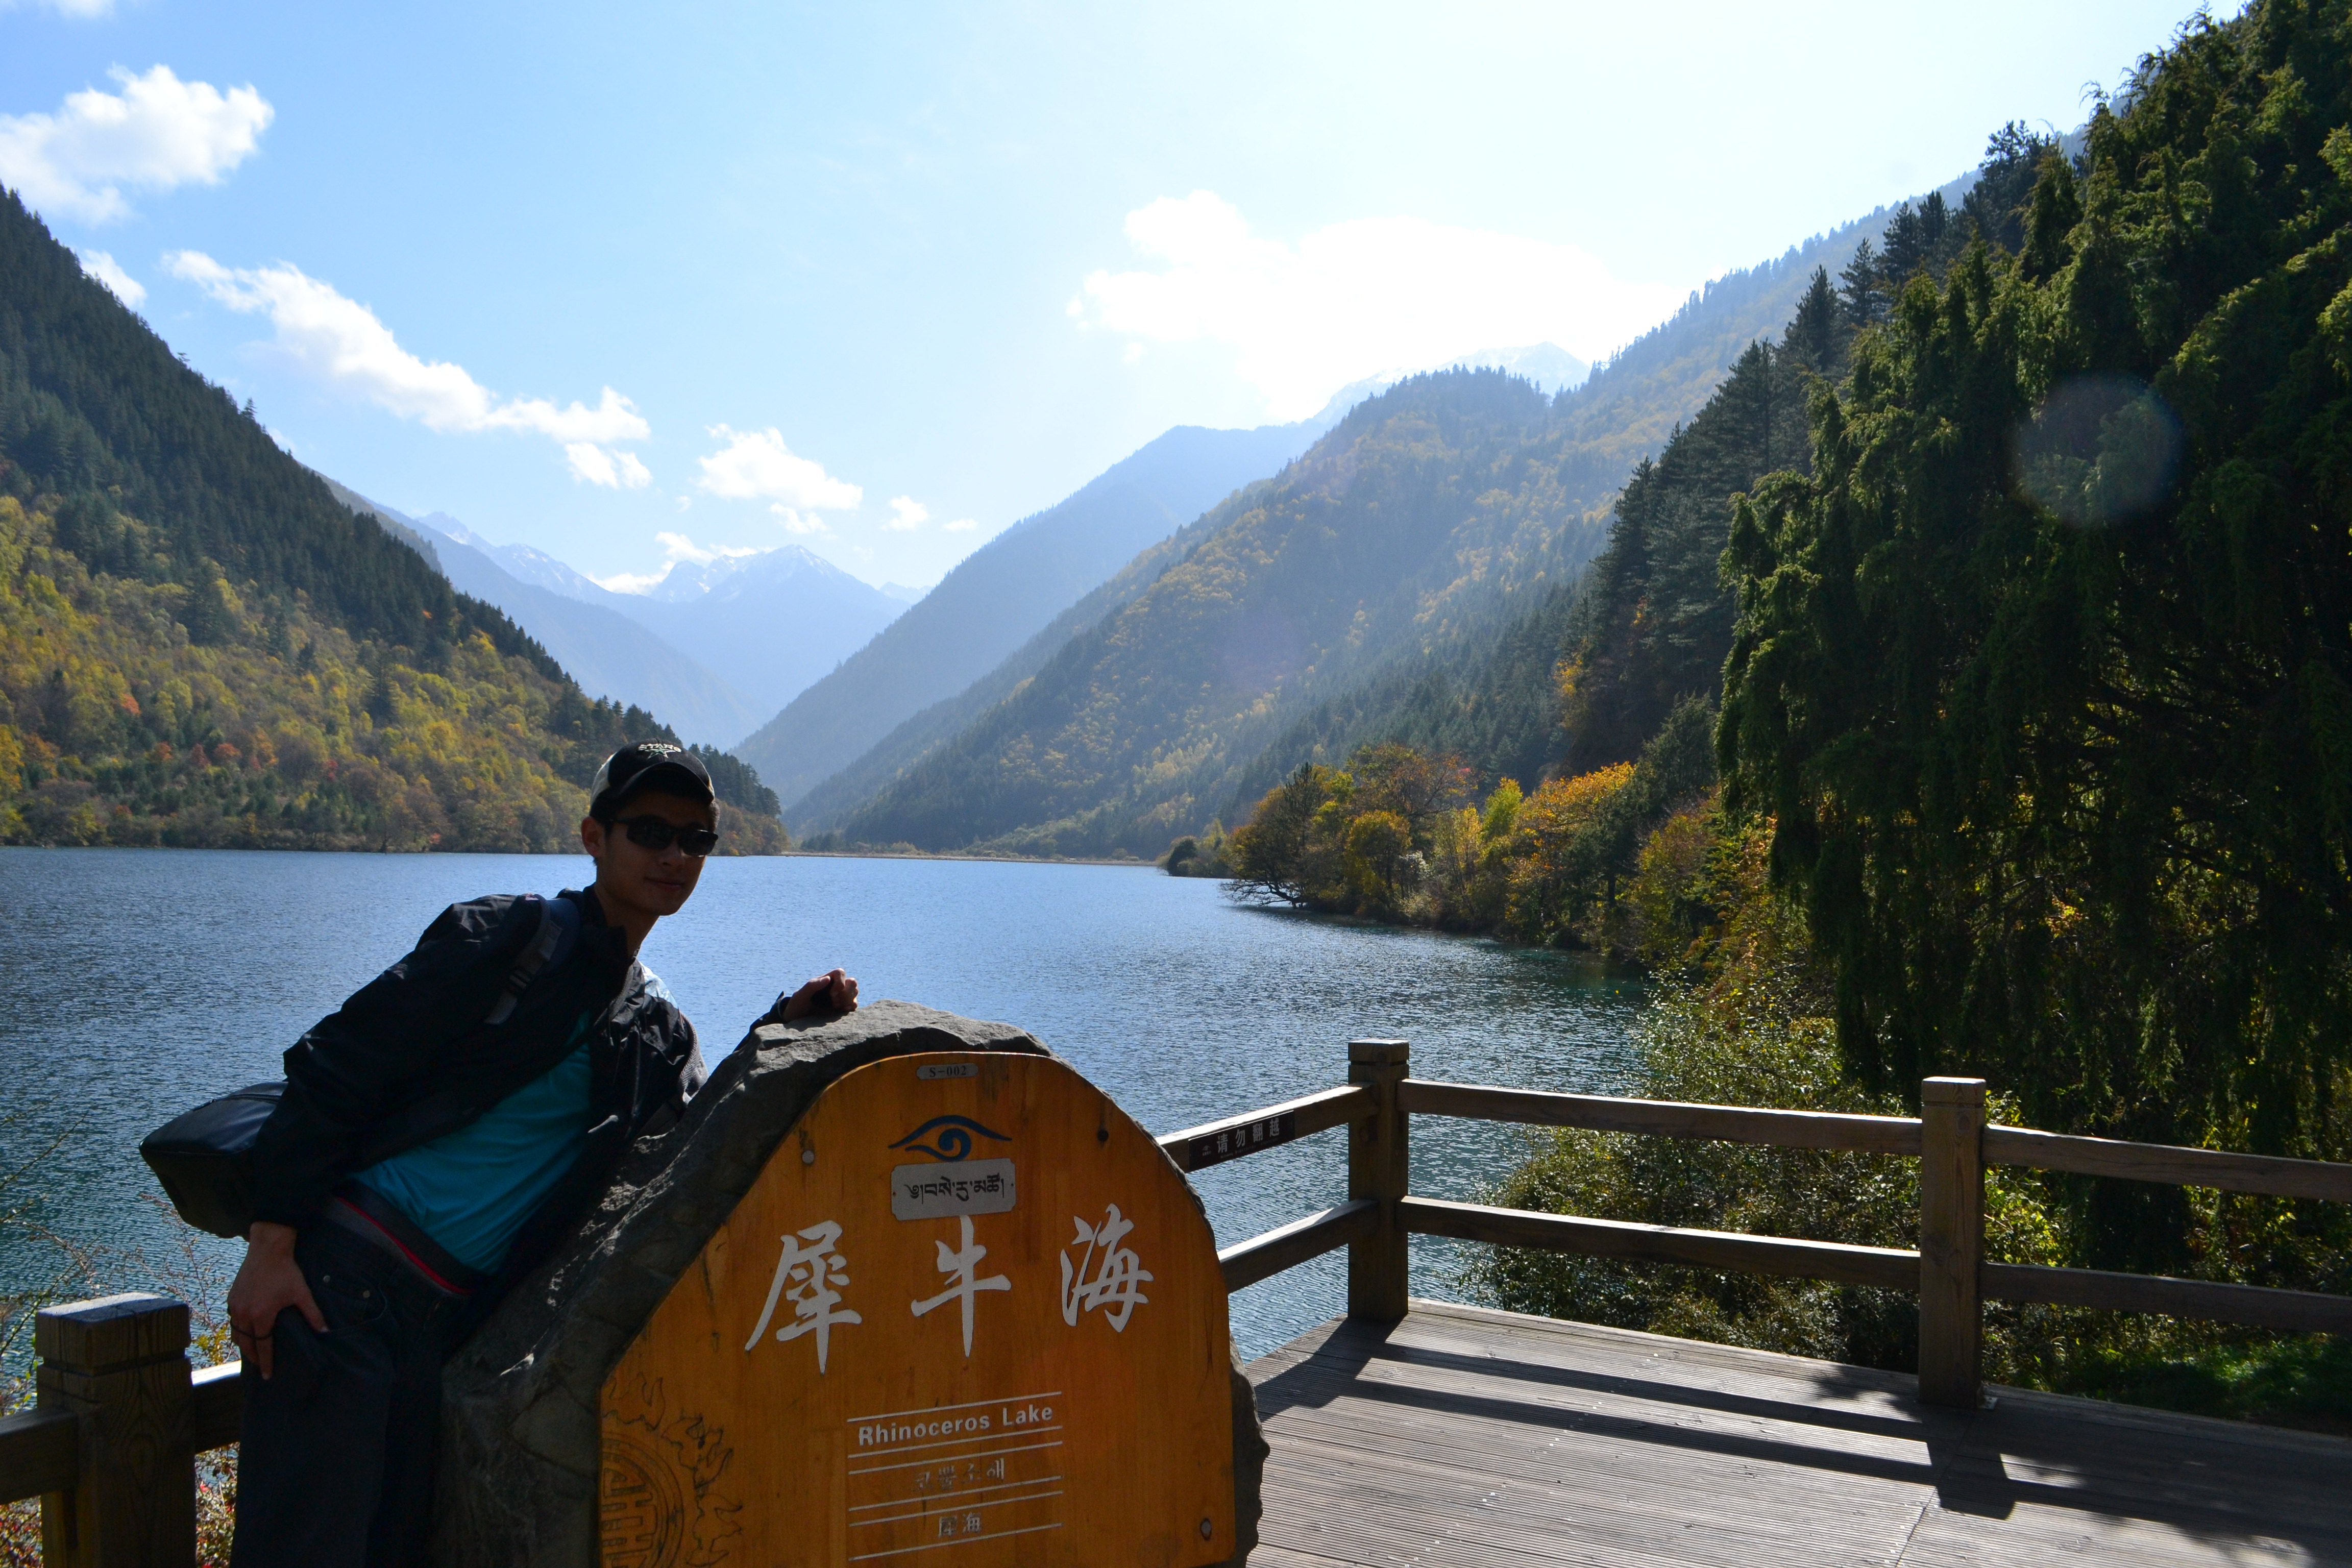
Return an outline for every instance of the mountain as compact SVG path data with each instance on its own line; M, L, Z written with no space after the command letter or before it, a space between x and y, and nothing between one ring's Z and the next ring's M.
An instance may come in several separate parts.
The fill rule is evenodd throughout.
M751 730L759 716L751 700L639 623L618 611L520 578L454 519L439 512L419 521L328 479L330 490L352 511L373 516L429 560L459 590L502 610L544 647L591 694L666 715L680 734L694 742L722 746ZM541 556L551 566L569 572L562 563Z
M847 765L913 715L963 690L1130 560L1250 480L1270 474L1305 449L1316 432L1309 424L1241 430L1172 428L1117 464L1061 502L1013 525L977 550L874 640L797 697L740 748L789 804ZM802 807L788 804L787 819L799 820Z
M1843 375L1856 332L1889 320L1895 298L1916 273L1941 278L1978 236L2011 253L2023 242L2024 210L2042 156L2079 152L2081 134L2052 142L2012 125L1995 137L1979 171L1876 220L1831 284L1829 257L1806 281L1780 335L1751 340L1705 404L1650 458L1638 461L1612 510L1609 545L1574 590L1556 589L1490 639L1407 666L1318 706L1266 751L1238 784L1235 805L1256 800L1304 760L1339 765L1362 745L1396 741L1429 753L1455 752L1487 780L1584 773L1639 757L1685 697L1714 698L1731 644L1734 602L1720 572L1735 495L1754 489L1765 473L1809 469L1811 434L1804 414L1811 387Z
M1559 487L1549 400L1526 382L1492 370L1418 376L1360 405L1277 478L1222 502L1184 552L1129 603L1065 644L1036 675L952 742L932 752L842 824L846 839L941 848L974 844L1060 854L1154 853L1229 793L1228 774L1272 739L1306 697L1496 616L1514 595L1570 574L1599 542L1599 532Z
M1240 773L1219 815L1232 823L1304 761L1339 765L1362 745L1391 742L1464 757L1484 779L1527 780L1634 759L1684 695L1714 693L1729 637L1732 602L1717 574L1732 496L1774 468L1802 467L1810 457L1803 409L1811 378L1838 374L1853 331L1886 317L1894 294L1913 270L1948 266L1979 226L1997 243L2013 244L2034 161L2046 145L2011 128L1983 166L1923 196L1816 238L1762 267L1719 279L1692 297L1673 321L1629 346L1558 406L1588 448L1579 483L1613 471L1623 488L1607 506L1611 542L1586 576L1530 597L1516 616L1389 668L1315 705ZM2063 156L2080 145L2077 136L2056 143Z
M1140 595L1211 531L1219 512L1212 511L1150 547L1055 617L985 675L962 690L911 715L850 764L813 788L788 814L799 831L815 835L828 832L934 750L950 741L1032 678L1071 640Z
M615 592L555 557L527 545L493 543L437 511L415 521L413 526L467 545L520 584L618 614L653 633L719 683L703 700L707 708L734 722L740 704L748 715L729 733L740 737L894 620L908 605L900 595L876 589L798 545L696 563L677 562L644 593ZM776 635L788 620L790 637Z
M788 544L756 555L723 558L698 567L683 562L648 595L609 595L604 601L719 674L751 700L757 712L773 713L862 647L908 607L798 545Z
M475 534L451 515L438 511L427 514L416 526L470 546L494 561L504 571L522 583L549 590L580 602L609 606L632 596L614 593L561 560L529 546L517 543L498 544Z
M711 698L719 705L748 702L751 714L730 737L740 738L865 644L907 609L905 602L876 589L798 545L698 563L677 562L645 593L614 592L553 556L520 544L491 545L436 513L423 521L472 544L521 582L627 616L718 676L725 689Z
M830 781L787 813L806 830L829 826L838 840L1055 854L1157 853L1174 833L1237 814L1305 755L1397 719L1417 697L1487 668L1540 672L1548 690L1533 697L1505 680L1480 703L1494 751L1541 764L1553 741L1549 677L1565 625L1562 590L1600 545L1617 489L1699 409L1752 342L1782 327L1816 268L1842 269L1895 216L1883 211L1696 290L1673 318L1556 398L1495 369L1413 377L1355 408L1267 491L1229 502L1189 533L1182 559L1151 564L1129 599L1045 648L1029 647L943 710L917 718L840 776L872 793L857 800ZM1218 634L1259 650L1228 658L1213 646ZM1463 489L1483 465L1496 482L1479 492ZM1527 616L1549 616L1549 633L1529 633Z
M571 842L595 766L624 738L676 737L649 713L587 697L546 651L497 608L456 589L417 549L352 510L109 293L14 195L0 196L0 839L21 842L555 851ZM731 846L780 848L782 825L747 810L730 813Z
M1556 345L1547 342L1514 348L1486 350L1449 360L1444 363L1390 369L1350 384L1333 395L1320 413L1308 422L1318 432L1328 428L1356 405L1415 374L1447 369L1498 369L1526 380L1550 396L1579 387L1595 368L1590 363Z

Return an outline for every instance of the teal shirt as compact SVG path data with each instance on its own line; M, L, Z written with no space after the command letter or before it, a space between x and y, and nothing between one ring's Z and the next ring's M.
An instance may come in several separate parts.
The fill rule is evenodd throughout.
M574 1048L558 1066L509 1096L470 1124L359 1172L355 1179L397 1206L445 1251L470 1268L493 1273L503 1261L515 1234L577 1160L586 1142L592 1077L587 1029L592 1018L584 1014L572 1034Z

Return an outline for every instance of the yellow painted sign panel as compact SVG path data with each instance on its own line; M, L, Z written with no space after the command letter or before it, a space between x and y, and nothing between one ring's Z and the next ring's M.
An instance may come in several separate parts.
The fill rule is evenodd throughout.
M1061 1564L1195 1568L1226 1561L1234 1550L1227 1309L1212 1233L1182 1178L1140 1128L1066 1064L1046 1057L982 1052L906 1055L853 1070L821 1094L646 1325L604 1385L601 1519L606 1568L761 1568L910 1562L947 1568Z

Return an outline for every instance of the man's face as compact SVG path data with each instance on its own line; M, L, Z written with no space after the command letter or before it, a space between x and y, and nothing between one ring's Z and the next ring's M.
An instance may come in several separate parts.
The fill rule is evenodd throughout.
M656 818L674 827L715 827L715 809L709 804L648 790L630 797L610 826L588 817L580 825L583 844L598 867L595 883L600 898L617 907L610 912L616 917L625 910L658 919L676 913L694 890L704 863L702 858L686 855L674 839L660 850L645 847L632 840L626 825L638 818Z

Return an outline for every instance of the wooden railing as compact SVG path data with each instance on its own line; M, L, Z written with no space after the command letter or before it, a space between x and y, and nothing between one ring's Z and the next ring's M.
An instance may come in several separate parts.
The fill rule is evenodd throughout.
M1999 1165L2352 1204L2352 1165L2118 1142L1986 1124L1983 1079L1937 1077L1923 1081L1920 1118L1797 1111L1508 1089L1411 1079L1407 1042L1371 1038L1350 1043L1349 1086L1170 1135L1160 1144L1188 1173L1345 1123L1349 1128L1349 1201L1221 1251L1227 1288L1236 1290L1343 1246L1349 1247L1349 1315L1392 1322L1406 1310L1405 1237L1418 1235L1727 1271L1778 1275L1916 1292L1920 1300L1918 1390L1927 1403L1973 1408L1979 1401L1982 1302L1994 1300L2149 1312L2294 1331L2352 1332L2352 1297L2105 1271L1996 1263L1983 1258L1984 1167ZM1414 1196L1406 1188L1412 1117L1435 1116L1920 1159L1918 1248L1874 1247L1537 1213Z
M184 1568L194 1558L194 1455L236 1442L243 1405L237 1363L194 1371L187 1359L190 1315L184 1302L135 1292L47 1309L36 1320L37 1409L0 1418L0 1503L41 1498L44 1563L52 1568Z
M1336 1128L1348 1128L1349 1200L1219 1252L1226 1288L1237 1290L1342 1247L1349 1248L1348 1314L1386 1323L1407 1311L1407 1238L1412 1235L1918 1292L1920 1398L1970 1408L1980 1401L1980 1305L1988 1299L2155 1312L2295 1331L2352 1332L2352 1297L2079 1269L2000 1264L1983 1259L1983 1168L1990 1164L2352 1203L2352 1165L2106 1141L1985 1124L1983 1080L1941 1077L1924 1081L1921 1118L1809 1112L1509 1089L1412 1079L1406 1041L1351 1041L1348 1085L1165 1136L1159 1146L1188 1173ZM193 1456L236 1441L242 1405L238 1364L191 1372L186 1305L136 1293L44 1310L36 1325L37 1408L0 1419L0 1503L41 1498L45 1562L52 1568L184 1568L194 1558ZM1920 1159L1919 1248L1883 1248L1538 1213L1415 1196L1407 1190L1411 1126L1421 1115Z

